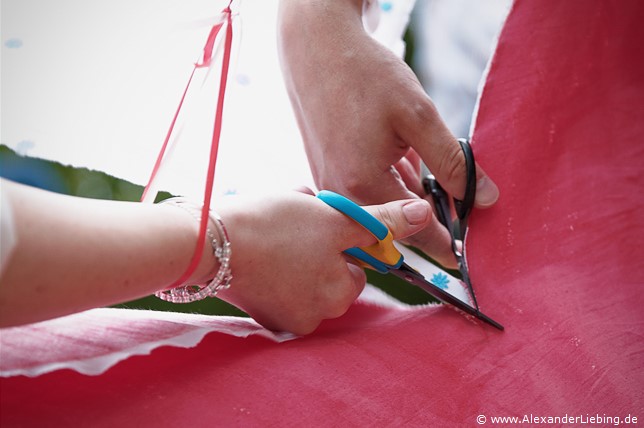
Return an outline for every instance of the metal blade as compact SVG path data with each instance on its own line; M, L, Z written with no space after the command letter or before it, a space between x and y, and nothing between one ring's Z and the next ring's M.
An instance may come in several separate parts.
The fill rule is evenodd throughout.
M454 251L457 259L458 267L460 274L461 272L462 280L468 288L470 296L474 304L477 311L479 311L479 306L476 297L469 275L468 269L464 257L459 251L455 249Z
M423 275L404 263L400 268L390 270L391 273L408 282L419 287L437 299L443 302L451 305L470 315L475 317L487 323L500 330L504 330L503 326L482 313L478 310L472 307L448 293L439 287L426 280Z

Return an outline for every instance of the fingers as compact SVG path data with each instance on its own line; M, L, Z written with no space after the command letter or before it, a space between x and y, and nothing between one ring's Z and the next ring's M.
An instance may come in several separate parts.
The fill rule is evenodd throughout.
M410 153L406 156L400 159L395 165L395 169L399 174L406 187L415 194L422 195L424 191L420 174L420 159L413 149L410 149Z
M364 207L385 224L392 233L395 240L402 240L416 247L429 255L444 266L452 268L456 266L456 261L451 250L451 238L448 232L433 214L432 207L425 199L413 199L391 202L383 205Z
M380 205L365 206L361 207L382 222L392 234L394 239L402 239L420 231L430 222L433 217L430 204L426 201L421 199L412 199L410 200L399 200ZM335 247L341 251L353 247L362 247L374 244L377 239L373 234L358 222L331 207L327 206L329 214L327 229L336 231L330 236L335 237Z
M405 243L413 246L422 251L444 267L452 269L457 267L457 262L451 248L451 238L446 228L442 226L435 216L429 226L420 232L404 240Z
M385 179L379 180L380 198L391 198L395 200L381 205L372 205L363 207L387 226L396 240L404 240L430 256L436 261L446 267L451 268L456 267L456 261L451 249L451 237L445 228L433 214L431 206L427 201L408 191L400 180L391 180L389 187ZM345 232L340 233L341 238L338 244L343 248L368 246L375 243L375 238L356 223L335 210L332 221ZM388 189L393 191L387 193Z
M445 125L430 99L422 91L422 87L418 86L411 89L410 99L417 99L415 103L410 103L412 107L403 115L396 117L394 125L400 137L408 144L416 150L422 159L448 193L460 199L464 196L466 177L465 157L457 141ZM494 204L499 197L499 189L478 164L476 169L477 181L477 188L475 206L485 208Z
M457 263L451 248L451 237L448 232L433 213L431 206L425 199L412 199L392 202L382 205L363 207L384 223L392 233L395 240L400 240L419 249L447 268L457 268Z
M334 300L330 300L333 304L329 305L324 314L324 319L336 318L343 315L349 308L354 301L359 297L365 286L367 279L366 273L362 267L356 265L350 257L346 256L346 275L341 276L342 283L340 287L336 287L335 291L336 295Z
M390 231L395 239L403 239L418 232L427 226L432 218L432 210L430 205L427 201L420 199L412 199L389 202L385 204L365 207L365 209L385 224Z

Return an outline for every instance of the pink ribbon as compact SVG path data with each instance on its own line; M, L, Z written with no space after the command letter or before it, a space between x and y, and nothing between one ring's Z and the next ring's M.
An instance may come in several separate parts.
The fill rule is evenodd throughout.
M198 68L205 68L211 65L215 43L222 27L226 24L223 43L224 47L214 124L211 143L211 147L204 194L204 201L200 221L199 235L192 259L186 271L172 284L168 288L176 287L185 283L196 269L203 253L212 194L214 183L214 177L221 132L224 103L232 46L232 23L231 0L228 5L222 12L221 20L213 25L204 47L201 62L195 63L177 108L154 166L149 180L144 190L141 200L142 202L146 200L161 167L169 142L195 73Z

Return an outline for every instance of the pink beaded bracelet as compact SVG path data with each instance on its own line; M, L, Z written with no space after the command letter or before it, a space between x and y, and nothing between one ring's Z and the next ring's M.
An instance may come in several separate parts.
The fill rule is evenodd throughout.
M218 236L216 238L209 226L207 230L207 236L210 241L214 256L220 263L219 270L212 279L202 284L190 284L156 292L155 296L163 300L175 303L188 303L204 299L207 297L215 297L220 290L229 288L232 277L230 262L232 251L227 231L221 219L212 209L209 213L210 223L214 224ZM173 205L183 209L189 213L198 221L200 221L201 207L183 198L171 198L160 202Z

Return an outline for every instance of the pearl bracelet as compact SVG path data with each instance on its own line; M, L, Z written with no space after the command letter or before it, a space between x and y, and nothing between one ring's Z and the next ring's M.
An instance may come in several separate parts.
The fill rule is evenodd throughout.
M218 291L229 288L232 277L230 262L232 251L227 231L221 219L212 209L209 213L209 219L210 223L214 224L218 237L215 237L210 227L207 228L207 238L211 244L214 256L220 263L219 269L212 280L207 281L202 284L193 284L180 286L170 289L156 292L155 296L163 300L175 303L188 303L204 299L207 297L215 297ZM201 207L183 198L171 198L160 202L173 205L183 209L192 215L197 221L201 221Z

